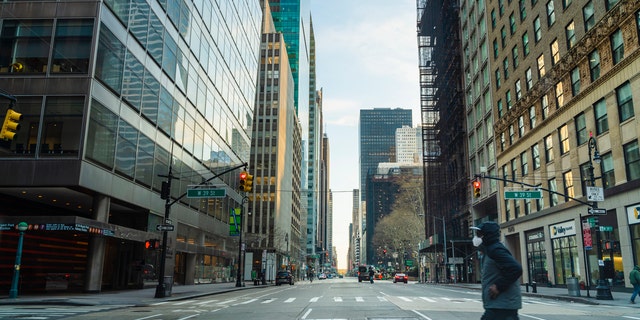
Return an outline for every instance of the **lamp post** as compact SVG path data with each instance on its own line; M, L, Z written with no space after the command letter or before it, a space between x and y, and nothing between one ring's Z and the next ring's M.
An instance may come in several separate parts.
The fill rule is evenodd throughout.
M597 292L596 295L596 299L601 300L613 300L613 298L609 287L603 276L602 254L601 236L599 230L596 230L596 241L598 245L597 254L599 269L599 279L596 288ZM595 186L595 185L594 162L599 165L601 162L601 157L598 150L596 140L590 132L590 137L588 142L589 168L590 180L591 186ZM593 200L592 208L597 208L597 202ZM593 151L593 157L592 154L592 149Z
M242 237L244 229L243 226L244 221L243 214L245 205L248 201L248 197L244 196L242 199L240 211L240 222L238 225L239 236L238 259L238 267L236 281L236 287L243 287L244 285L242 281L242 274L244 269L243 266L244 262L243 259L244 245L242 242Z
M446 228L445 221L444 217L439 217L433 216L434 220L434 236L436 232L435 225L436 224L435 220L438 219L442 221L443 235L443 242L442 242L444 246L443 249L443 263L445 268L444 269L444 276L446 280L447 257L447 245ZM436 283L438 282L437 275L437 270L436 273ZM434 252L435 250L435 245L434 247Z
M27 230L28 226L27 222L20 222L17 226L19 233L18 243L14 268L14 272L11 287L9 293L9 298L17 298L18 290L19 275L21 266L21 259L22 253L24 232Z

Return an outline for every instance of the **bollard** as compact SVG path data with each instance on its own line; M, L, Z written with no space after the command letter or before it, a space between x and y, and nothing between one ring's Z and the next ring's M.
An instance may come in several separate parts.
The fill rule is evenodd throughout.
M529 283L528 282L526 283L525 284L526 291L528 294L529 290Z
M532 287L532 293L537 293L537 285L535 281L531 283Z

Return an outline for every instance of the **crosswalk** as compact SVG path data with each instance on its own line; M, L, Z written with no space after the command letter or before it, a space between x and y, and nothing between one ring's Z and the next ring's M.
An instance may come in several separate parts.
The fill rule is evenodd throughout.
M17 319L42 320L64 318L87 313L99 312L100 311L112 309L118 306L110 305L105 305L103 306L85 306L63 307L44 307L40 306L36 307L12 307L3 306L0 310L0 319Z

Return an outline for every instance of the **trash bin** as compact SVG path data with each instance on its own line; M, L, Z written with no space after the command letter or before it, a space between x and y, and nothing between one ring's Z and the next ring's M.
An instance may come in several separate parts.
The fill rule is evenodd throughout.
M171 297L172 290L173 278L172 276L164 276L164 281L165 297Z
M579 279L574 277L570 277L566 279L567 289L568 287L568 293L570 296L574 296L579 297L580 295L580 288L578 280Z

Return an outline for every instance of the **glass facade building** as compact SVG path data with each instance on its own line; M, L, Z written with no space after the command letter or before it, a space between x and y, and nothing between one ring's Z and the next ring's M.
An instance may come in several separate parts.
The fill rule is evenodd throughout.
M31 226L25 235L25 249L33 253L23 255L23 290L43 291L55 286L59 290L82 289L87 292L142 287L158 278L159 250L144 249L145 240L163 237L157 225L173 225L174 231L169 231L165 275L180 283L234 281L238 241L229 235L229 219L232 209L240 206L241 197L236 191L238 170L231 170L248 162L258 66L262 12L258 1L174 0L109 0L102 2L75 3L28 1L0 3L0 90L17 98L16 110L24 115L15 139L0 143L0 173L5 177L0 183L0 197L5 205L0 212L0 240L8 253L15 248L16 232L11 226L23 220ZM205 181L226 190L224 198L189 198L184 193ZM160 196L163 183L171 180L169 212ZM2 265L11 265L10 254L3 254ZM4 268L1 279L10 279L9 268ZM8 280L0 280L0 288L9 287Z

